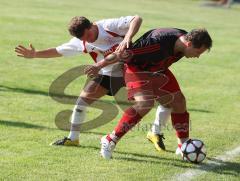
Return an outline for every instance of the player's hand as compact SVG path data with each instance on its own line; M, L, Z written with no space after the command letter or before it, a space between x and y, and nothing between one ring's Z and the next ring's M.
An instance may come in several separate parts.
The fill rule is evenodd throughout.
M119 45L116 50L116 52L123 53L123 51L127 48L129 48L131 43L131 39L127 37L124 38L124 39Z
M36 52L34 46L33 48L32 44L29 44L29 48L27 48L21 45L17 45L19 46L15 47L15 51L17 54L17 56L27 58L35 58L35 56Z
M100 70L100 68L95 65L90 65L86 67L84 71L84 72L88 77L92 78L97 76Z

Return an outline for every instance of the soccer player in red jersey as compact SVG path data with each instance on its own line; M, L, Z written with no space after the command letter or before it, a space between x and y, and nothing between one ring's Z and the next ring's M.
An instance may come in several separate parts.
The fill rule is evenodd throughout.
M212 40L206 29L195 29L189 32L180 29L172 28L162 28L150 30L141 37L129 48L122 54L115 52L85 71L90 76L97 75L98 71L105 66L122 60L125 64L124 77L128 92L128 98L135 101L134 105L126 110L112 133L105 136L101 139L101 154L104 158L108 159L112 157L112 152L117 142L153 108L155 100L156 101L165 106L171 108L171 118L174 129L175 128L178 139L178 147L181 147L181 144L189 138L189 114L187 111L185 98L173 73L169 69L170 66L184 57L189 58L199 58L206 50L210 50L212 46Z

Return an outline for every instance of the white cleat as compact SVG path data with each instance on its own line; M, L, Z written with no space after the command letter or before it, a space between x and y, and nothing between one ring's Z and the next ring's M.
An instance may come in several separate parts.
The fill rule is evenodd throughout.
M101 138L101 149L100 153L103 158L107 159L111 159L112 157L112 153L116 145L113 141L111 141L109 142L106 138L106 136L105 136Z
M176 155L182 155L182 152L180 147L177 147L176 151L175 152Z

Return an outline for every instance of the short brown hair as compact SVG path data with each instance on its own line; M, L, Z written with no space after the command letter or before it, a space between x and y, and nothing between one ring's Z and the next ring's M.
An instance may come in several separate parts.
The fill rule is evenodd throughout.
M185 37L187 41L193 42L192 43L193 47L196 48L201 48L203 46L209 50L211 49L212 45L212 40L207 30L203 28L199 28L201 29L194 29L192 30L188 33L187 33Z
M92 24L88 19L82 16L76 16L72 18L69 24L68 29L70 34L75 37L80 38L83 36L85 28L86 29L87 29L91 28Z

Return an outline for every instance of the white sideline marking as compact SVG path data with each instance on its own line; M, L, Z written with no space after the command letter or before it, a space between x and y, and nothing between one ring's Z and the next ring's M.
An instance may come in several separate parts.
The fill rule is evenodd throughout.
M213 158L218 160L219 161L210 160L205 163L205 164L198 167L194 169L190 169L184 173L182 174L177 175L171 180L183 181L181 180L188 181L194 178L203 174L207 173L207 171L211 170L218 166L224 165L224 162L232 160L239 155L240 155L240 146L232 150L228 151L223 155L220 155L216 157Z

